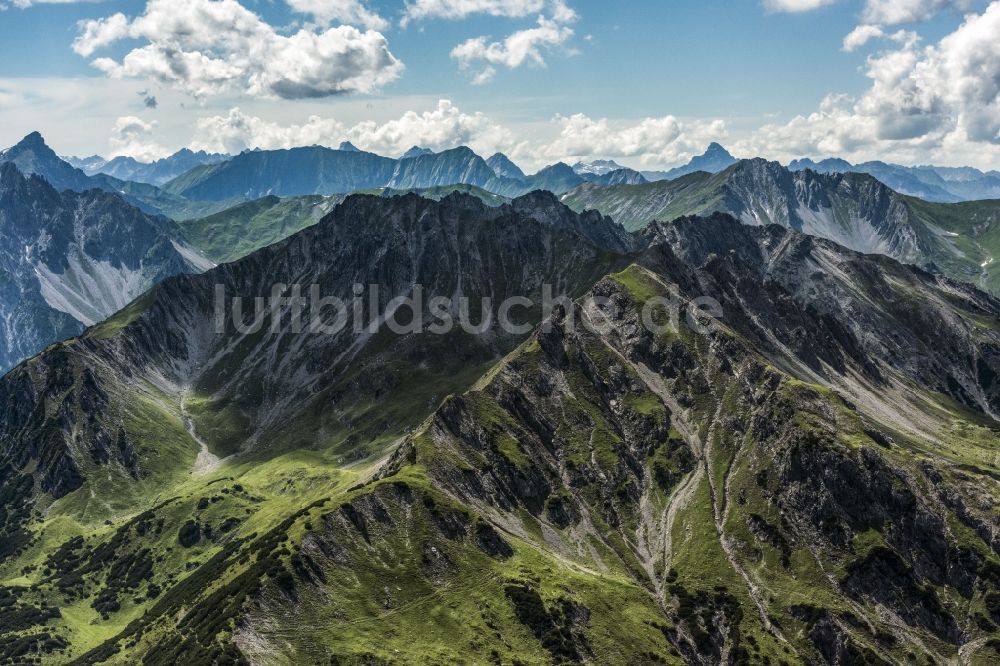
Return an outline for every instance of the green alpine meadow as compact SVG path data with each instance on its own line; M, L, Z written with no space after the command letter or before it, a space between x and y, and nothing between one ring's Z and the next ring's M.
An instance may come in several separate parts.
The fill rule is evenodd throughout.
M1000 661L1000 0L634 0L0 0L0 666L996 666Z

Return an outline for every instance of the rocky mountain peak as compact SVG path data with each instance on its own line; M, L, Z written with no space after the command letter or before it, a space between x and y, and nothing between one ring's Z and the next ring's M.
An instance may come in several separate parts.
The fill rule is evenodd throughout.
M613 160L603 159L599 159L588 162L579 161L571 166L576 173L583 175L594 175L601 176L616 171L621 170L625 168Z
M703 152L702 157L713 156L724 156L732 158L732 156L727 149L726 149L720 144L716 142L711 142L704 153Z
M576 175L576 173L571 166L564 162L559 162L544 167L535 174L536 176L549 175L558 175L563 176Z
M518 180L524 180L526 175L520 167L519 167L503 153L497 152L486 160L488 166L495 172L498 177L507 178L512 178Z
M423 156L424 155L431 155L435 152L427 148L420 147L415 145L406 151L399 159L406 159Z
M47 145L43 137L39 132L35 131L30 133L4 153L5 158L12 161L24 156L40 163L49 163L57 161L61 161L57 154Z
M41 148L48 148L48 147L41 133L37 131L33 131L24 137L15 147L36 149Z

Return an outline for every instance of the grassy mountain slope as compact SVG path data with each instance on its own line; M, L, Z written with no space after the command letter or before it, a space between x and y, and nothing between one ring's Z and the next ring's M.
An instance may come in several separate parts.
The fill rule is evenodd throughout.
M113 319L19 367L0 382L0 490L3 494L0 658L55 663L749 663L993 663L998 657L1000 549L997 539L1000 302L965 285L777 227L748 227L723 216L653 226L627 246L596 247L582 239L623 239L600 217L579 218L539 195L493 210L466 196L431 202L414 197L352 197L318 225L207 275L170 280ZM217 280L248 297L290 272L330 285L381 280L395 294L416 280L437 288L498 297L553 279L574 298L528 336L450 337L436 342L423 335L291 336L286 328L254 334L213 333L209 292ZM674 295L682 302L708 294L725 306L722 320L705 335L653 312L655 332L640 324L646 305Z
M995 262L1000 255L1000 201L996 200L961 202L953 204L930 203L914 198L906 198L906 204L913 217L931 229L937 231L943 242L949 246L950 251L939 253L935 259L948 273L976 284L994 293L1000 293L1000 274L995 267Z
M208 217L182 221L177 224L191 244L216 263L223 263L241 258L256 250L281 240L317 222L341 200L317 196L282 199L272 196L237 205Z
M321 196L310 196L281 198L270 196L237 205L207 217L183 220L177 223L185 239L207 257L217 263L231 262L246 256L259 249L280 241L317 222L335 206L344 201L346 195ZM413 190L374 189L358 192L389 197L413 193L432 200L440 200L455 192L472 195L490 206L498 206L511 200L470 185L452 185Z

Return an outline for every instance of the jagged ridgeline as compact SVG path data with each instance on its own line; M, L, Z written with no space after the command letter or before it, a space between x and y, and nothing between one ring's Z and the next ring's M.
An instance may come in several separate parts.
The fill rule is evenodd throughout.
M84 664L339 663L995 663L1000 657L1000 543L997 539L1000 302L965 284L776 226L748 227L725 215L652 225L635 237L596 212L577 216L550 195L537 193L493 209L472 196L350 197L320 222L279 243L199 276L172 277L107 321L19 366L0 381L1 660ZM379 284L381 305L422 285L428 294L468 296L474 313L485 300L538 294L544 283L572 297L543 322L540 308L519 310L534 331L396 335L385 327L333 334L293 330L287 318L249 332L214 325L216 293L266 298L274 283L319 285L324 295L350 299L353 284ZM710 295L725 313L709 331L642 323L645 304L674 296L682 302Z
M715 212L729 213L749 225L778 224L808 234L826 238L860 252L881 254L977 285L994 293L1000 288L1000 273L994 270L995 259L1000 256L1000 240L994 230L1000 217L1000 200L967 201L960 203L934 203L898 193L867 173L820 173L810 170L791 171L780 164L757 158L738 162L717 173L698 171L667 181L605 187L586 183L566 194L563 201L575 210L596 209L631 229L639 229L654 221L668 221L687 215L706 215Z

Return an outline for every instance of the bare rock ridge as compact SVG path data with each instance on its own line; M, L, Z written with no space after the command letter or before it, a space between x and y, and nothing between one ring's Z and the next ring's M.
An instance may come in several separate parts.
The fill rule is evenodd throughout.
M173 276L103 324L20 365L0 381L0 497L4 498L2 569L28 582L2 592L25 621L0 631L0 648L64 663L421 663L469 660L535 663L989 663L999 657L1000 579L998 432L1000 428L1000 302L967 284L774 224L748 226L727 214L685 218L632 234L599 213L576 214L548 193L533 193L497 208L459 193L442 198L350 196L314 227L205 274ZM380 284L383 306L423 285L428 294L465 295L474 305L538 291L545 282L569 296L549 312L525 308L529 333L393 333L369 310L360 331L296 332L290 304L274 321L253 330L214 326L216 286L250 304L277 283L320 285L323 295L352 298L352 284ZM703 295L723 306L714 322L691 308ZM203 475L191 473L206 450L221 462ZM88 618L49 612L73 604ZM682 305L677 318L653 304Z

